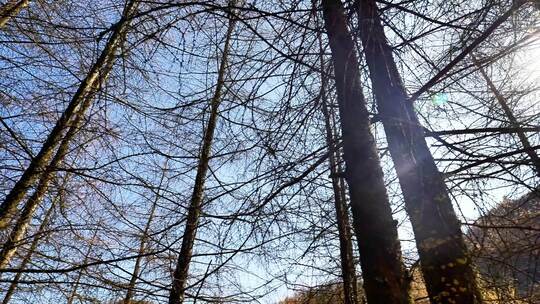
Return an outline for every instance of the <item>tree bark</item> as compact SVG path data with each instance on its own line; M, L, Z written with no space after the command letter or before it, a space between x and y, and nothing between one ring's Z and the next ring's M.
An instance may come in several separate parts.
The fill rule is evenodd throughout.
M345 166L346 164L345 178L349 186L354 229L356 234L360 255L364 289L369 303L410 303L407 272L402 262L400 246L397 236L396 224L393 220L382 171L376 149L376 143L370 129L369 116L359 79L360 75L353 42L347 26L343 4L338 0L322 0L324 18L332 55L342 132Z
M134 0L130 0L124 9L121 19L117 24L113 32L100 56L78 88L78 89L41 148L38 154L31 160L29 165L0 205L0 230L5 229L11 220L19 204L26 194L28 190L39 177L49 162L56 146L60 142L63 137L64 130L69 127L69 123L82 107L88 96L93 94L94 88L99 85L100 79L103 79L103 75L107 74L107 69L114 63L116 51L123 40L130 23L130 17L137 7L138 1Z
M0 268L5 267L16 252L19 241L23 238L35 212L46 194L50 183L54 177L57 169L62 163L68 151L70 144L80 128L84 118L84 115L92 103L96 94L101 88L106 81L112 69L114 61L112 56L105 64L91 90L85 97L71 122L67 123L68 130L61 141L57 150L49 165L44 169L39 178L38 183L34 192L26 202L20 215L11 231L7 240L3 245L0 251ZM118 45L121 45L125 39L125 30Z
M0 9L0 29L4 27L11 19L13 17L17 15L21 10L29 5L30 0L22 0L18 1L10 1L6 4Z
M230 13L229 20L218 75L215 91L210 103L210 114L204 135L192 194L187 216L180 252L175 270L173 274L172 288L169 297L168 304L179 304L183 303L185 295L185 290L187 283L187 278L192 255L192 251L196 236L200 214L200 209L202 204L204 193L204 189L209 163L214 133L218 117L218 109L221 102L221 97L225 79L225 75L227 67L230 43L236 20Z
M359 0L356 7L358 16L360 34L380 115L386 134L391 155L393 159L405 201L406 208L412 223L424 278L430 299L432 303L476 303L475 296L476 285L474 273L457 217L455 213L443 178L438 170L424 138L424 131L417 118L412 103L408 101L407 95L392 55L392 49L387 43L375 0Z
M90 94L85 100L81 106L80 110L76 114L69 129L60 144L56 153L50 163L45 169L41 176L34 192L24 205L23 211L17 220L10 233L7 240L3 245L0 251L0 268L4 267L8 264L12 257L16 252L18 246L18 242L23 238L35 212L45 196L57 169L63 161L69 149L69 145L79 129L83 119L83 115L89 107L93 100L94 94Z

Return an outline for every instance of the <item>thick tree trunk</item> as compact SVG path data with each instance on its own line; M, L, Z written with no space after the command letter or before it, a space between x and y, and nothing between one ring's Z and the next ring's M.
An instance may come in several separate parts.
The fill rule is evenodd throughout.
M10 20L13 17L17 15L21 10L29 5L30 0L21 0L17 1L10 1L1 8L0 9L0 29L4 27Z
M342 171L339 149L336 143L338 139L336 128L336 122L333 113L328 109L329 105L327 94L327 75L323 72L321 75L321 106L325 121L325 129L326 141L328 146L329 164L334 197L334 201L340 246L340 258L343 282L344 304L357 304L359 300L358 287L353 252L352 234L349 219L344 180L340 175ZM320 61L321 71L325 71L324 52L321 35L319 35Z
M391 48L387 43L375 0L359 0L357 8L360 36L363 44L365 56L369 69L381 119L386 133L391 155L393 159L405 200L406 208L413 226L423 274L432 303L475 303L475 277L462 235L460 224L454 211L442 176L438 170L424 138L424 132L414 111L413 104L408 101L406 92L394 61Z
M530 159L538 176L540 176L540 159L538 155L537 155L525 133L521 129L522 125L517 119L509 105L507 100L504 96L498 89L493 82L483 67L478 61L475 56L471 52L471 57L473 62L486 82L489 88L494 95L497 101L503 110L504 113L510 124L510 127L516 129L516 133L520 142L522 145L522 147L526 149L526 152Z
M124 9L122 17L119 21L100 56L78 88L78 89L46 140L38 154L33 158L27 168L0 205L0 230L4 229L8 225L16 211L18 205L24 197L31 186L39 177L44 169L48 164L56 146L63 137L64 130L68 127L70 122L77 113L88 96L93 94L94 88L99 85L100 79L103 79L103 75L107 74L107 70L114 62L116 50L125 38L125 34L130 23L129 17L136 8L138 1L130 0Z
M352 39L347 27L345 14L341 0L322 0L325 24L332 53L342 132L345 166L346 164L345 178L349 186L354 228L360 253L364 289L369 303L410 303L407 272L402 262L396 225L393 219L374 138L370 131L369 117L360 83L358 63Z
M192 255L192 251L196 236L200 214L200 209L203 201L205 181L208 169L213 138L218 116L218 109L221 102L221 97L224 84L231 38L236 20L234 16L230 15L229 22L225 39L222 56L218 72L218 78L214 94L210 102L210 114L204 135L191 199L186 220L186 224L183 236L182 243L175 271L173 275L172 288L169 297L169 304L178 304L183 303L184 299L188 273Z

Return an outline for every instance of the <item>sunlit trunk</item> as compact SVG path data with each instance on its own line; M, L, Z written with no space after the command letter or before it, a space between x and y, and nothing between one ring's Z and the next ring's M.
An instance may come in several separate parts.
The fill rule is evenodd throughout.
M45 230L46 229L54 210L55 205L58 200L62 199L60 193L59 196L52 200L52 204L51 205L43 217L40 225L36 232L34 237L30 245L26 254L20 263L18 269L22 272L17 272L10 284L10 285L3 298L2 304L8 304L10 301L18 286L19 281L24 273L23 271L31 260L33 254L37 248Z
M359 31L380 115L386 134L390 152L395 166L405 201L406 208L413 227L422 270L430 298L433 303L475 303L475 278L470 259L463 238L459 222L455 213L443 178L438 170L424 138L424 131L418 120L412 103L408 101L407 94L394 61L391 48L387 42L375 0L359 0L357 4Z
M17 15L18 15L21 10L29 5L30 1L31 0L26 0L14 1L10 0L7 4L4 4L4 6L0 8L0 28L2 28L9 22L11 18Z
M0 253L0 268L4 267L8 264L12 257L16 252L19 242L23 239L34 214L37 208L40 204L45 196L52 180L54 179L56 170L62 163L64 158L68 151L70 143L77 132L83 120L83 114L90 105L93 98L93 94L87 97L75 117L65 136L62 140L55 155L40 177L37 186L33 193L24 205L24 208L12 229L6 241L2 246Z
M115 59L115 54L117 49L121 45L130 22L129 16L133 13L137 6L137 1L132 0L126 5L121 19L118 23L113 32L100 56L78 88L75 94L47 138L38 154L32 159L29 165L0 205L0 230L5 229L13 217L19 204L27 193L29 189L40 176L46 168L53 155L55 148L62 139L65 129L69 128L71 122L84 106L89 96L95 93L95 88L100 86L100 82L108 72Z

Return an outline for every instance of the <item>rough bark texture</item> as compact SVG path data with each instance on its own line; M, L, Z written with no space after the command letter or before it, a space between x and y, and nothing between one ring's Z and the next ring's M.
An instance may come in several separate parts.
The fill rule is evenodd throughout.
M354 228L360 253L364 289L369 303L410 303L408 292L407 272L402 262L399 242L397 238L397 231L388 199L374 139L370 131L368 112L360 84L358 63L352 39L347 27L343 6L340 0L322 0L325 24L332 53L342 132L344 157L346 167L345 178L349 186Z
M11 18L17 15L21 10L29 5L30 1L31 0L21 0L19 1L10 1L6 4L0 9L0 28L2 28L9 22Z
M510 123L511 128L516 129L516 133L520 142L522 145L522 147L526 149L526 153L529 157L538 176L540 176L540 159L538 155L537 155L524 131L521 130L522 125L517 119L509 105L507 100L504 96L498 89L493 82L483 67L478 61L474 55L475 54L470 54L473 62L486 82L489 88L494 95L497 101L503 110L507 119Z
M78 88L72 99L47 138L38 154L31 160L29 165L7 195L4 200L0 205L0 230L5 229L11 220L19 204L26 194L28 190L39 177L44 169L48 164L58 143L62 140L64 131L68 127L70 122L77 113L80 108L89 95L93 94L95 86L99 86L100 80L110 67L114 61L116 51L123 40L130 22L129 16L135 11L138 1L133 0L128 2L120 19L100 56Z
M391 155L393 159L405 200L406 208L413 226L423 274L432 303L457 303L462 304L475 303L475 291L476 287L474 274L460 228L460 224L454 211L442 176L438 170L424 138L424 132L414 111L413 105L409 101L393 58L391 47L387 43L376 5L375 0L359 0L356 7L358 15L360 35L364 48L365 57L368 65L380 116L386 133Z
M186 220L186 224L183 236L181 248L173 278L171 291L169 297L169 304L178 304L183 303L184 299L188 273L192 255L192 251L196 236L200 213L200 209L203 201L205 181L208 169L211 149L218 116L218 109L221 102L221 97L224 84L231 38L236 20L234 16L230 16L221 60L218 72L218 77L215 91L210 103L210 114L204 135L193 190Z
M353 256L353 250L352 237L350 225L343 178L339 177L341 170L339 163L338 151L336 151L335 138L333 128L334 122L328 109L325 89L327 83L323 81L321 90L322 108L325 119L326 138L329 149L329 161L334 197L334 203L336 211L336 220L338 228L340 247L340 254L343 283L344 299L344 304L354 304L358 303L358 287Z

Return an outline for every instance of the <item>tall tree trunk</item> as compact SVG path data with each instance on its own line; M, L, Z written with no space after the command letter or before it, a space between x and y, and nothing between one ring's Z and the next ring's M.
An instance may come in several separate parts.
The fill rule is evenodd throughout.
M12 297L24 272L22 272L30 261L33 254L37 248L40 240L43 236L42 235L47 227L49 223L50 218L52 215L57 201L62 200L61 194L59 194L52 202L49 208L45 214L42 219L39 227L36 232L35 236L30 245L26 254L22 260L18 267L21 272L17 272L10 285L3 299L2 304L8 304ZM63 184L65 184L66 179Z
M358 286L354 261L351 229L349 219L344 183L343 178L339 176L342 169L340 163L339 150L336 143L338 139L337 133L335 128L336 124L332 112L328 110L329 105L327 93L327 75L323 72L321 75L321 106L325 121L326 140L328 147L330 172L334 196L334 200L340 247L340 258L343 282L344 300L344 304L357 304L359 299L358 292ZM323 57L324 51L322 44L322 38L319 34L320 60L321 71L326 71Z
M124 304L130 304L134 296L137 280L140 274L141 263L143 258L143 255L147 247L148 240L149 236L148 235L154 216L156 207L160 196L159 192L157 192L154 200L150 209L148 219L142 233L138 250L138 255L136 259L132 274L127 290L126 295L124 299ZM157 190L159 191L163 184L165 177L165 168L160 180L159 186Z
M330 168L336 214L340 247L340 254L345 304L354 304L358 303L358 297L357 282L353 257L352 235L350 229L350 225L348 217L348 211L345 194L345 189L343 188L342 179L339 175L338 158L338 153L336 150L335 137L332 131L332 124L325 97L322 97L322 106L325 119L326 136L329 149L329 166ZM323 91L320 93L326 95Z
M86 97L80 109L76 114L69 129L60 144L56 153L50 163L45 169L41 176L34 192L26 202L22 211L0 252L0 268L5 267L17 250L18 242L23 238L37 208L45 196L49 187L50 183L54 178L56 170L60 166L68 151L69 145L79 129L84 117L83 116L93 100L94 93Z
M35 190L25 204L22 212L11 231L7 240L3 245L0 251L0 268L5 267L17 250L17 243L23 238L35 212L47 192L50 183L54 177L57 169L62 163L68 151L69 146L82 124L84 119L84 115L92 103L96 94L101 88L106 81L111 71L114 62L112 57L107 61L94 85L89 93L85 97L71 122L67 123L68 130L59 145L58 149L51 161L42 172ZM122 45L125 38L125 31L119 44Z
M360 255L364 288L369 303L410 303L407 272L402 262L396 224L393 220L382 171L376 149L376 143L370 129L368 113L360 82L358 64L353 41L347 27L343 5L340 0L322 0L325 24L332 53L342 132L345 166L346 164L345 178L349 186L354 229L356 234Z
M30 0L22 0L16 1L10 0L9 2L5 4L1 9L0 7L0 29L4 27L9 21L12 17L16 16L21 10L29 5Z
M208 169L211 150L214 134L218 116L218 109L221 102L221 97L224 84L230 46L230 42L235 24L237 18L229 14L229 21L219 68L217 82L213 97L210 102L210 114L204 135L191 199L186 220L186 224L183 236L182 243L176 267L173 275L172 288L169 297L169 304L178 304L183 303L184 299L190 262L192 257L192 251L196 236L200 214L200 210L203 199L205 182ZM231 1L229 8L233 6L234 1Z
M392 54L392 49L387 43L375 0L359 0L356 7L358 16L359 30L381 119L385 130L391 155L393 159L415 235L423 274L432 303L475 303L475 278L470 259L463 238L458 219L453 209L443 177L438 170L424 138L424 132L414 111L413 104L409 102Z
M471 53L471 57L473 62L486 82L489 88L494 95L501 108L504 110L505 115L509 122L511 127L516 129L516 133L521 144L522 144L523 148L527 149L526 152L530 159L538 176L540 176L540 158L536 153L526 135L521 129L522 125L517 119L509 105L507 100L501 92L500 92L486 72L484 68L478 61L474 54Z
M107 70L114 63L116 50L125 38L125 34L130 23L130 17L137 7L138 1L134 0L130 0L127 4L120 19L100 56L78 88L78 89L46 140L38 154L33 158L27 168L0 205L0 230L5 229L11 220L19 204L26 194L28 190L39 177L43 170L47 165L57 145L63 137L64 130L68 127L70 122L83 106L88 96L94 94L94 88L99 87L99 83L103 76L107 74Z

